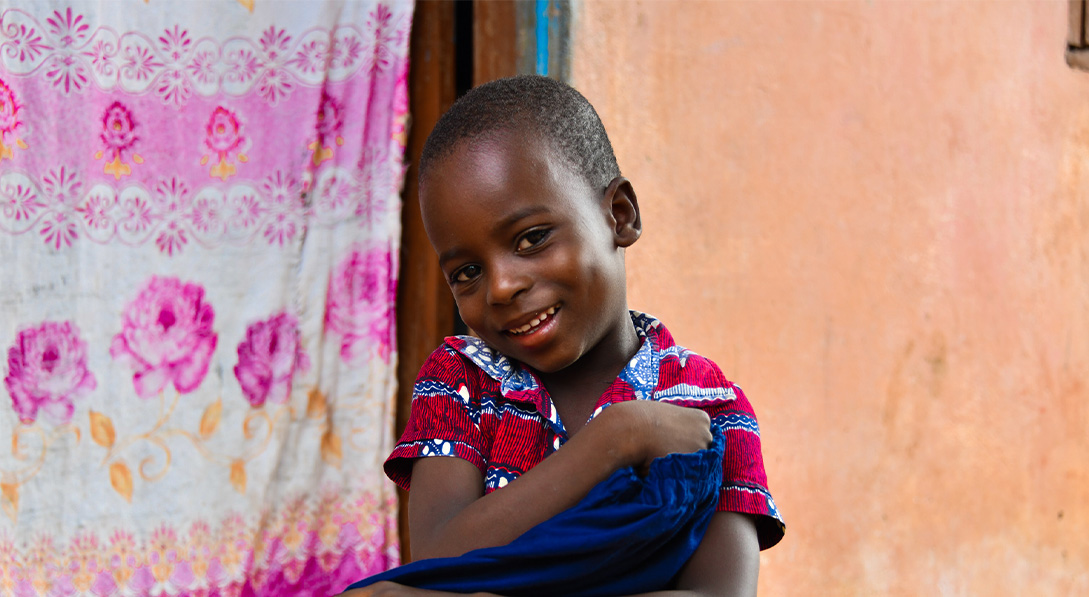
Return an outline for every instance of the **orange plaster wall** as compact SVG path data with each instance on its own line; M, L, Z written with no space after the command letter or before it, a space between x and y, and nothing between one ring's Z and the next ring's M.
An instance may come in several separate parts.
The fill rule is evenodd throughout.
M659 315L681 343L715 359L748 393L760 417L770 486L789 524L785 541L762 555L761 595L1089 595L1089 75L1065 65L1066 1L943 2L620 2L585 0L575 4L573 81L597 107L613 139L623 172L635 183L645 220L645 236L628 253L631 306Z

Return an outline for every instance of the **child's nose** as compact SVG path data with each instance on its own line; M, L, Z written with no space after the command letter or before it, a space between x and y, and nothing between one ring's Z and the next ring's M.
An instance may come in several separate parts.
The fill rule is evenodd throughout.
M493 266L488 287L488 299L491 304L510 304L519 294L532 287L532 277L527 271L525 267L516 263Z

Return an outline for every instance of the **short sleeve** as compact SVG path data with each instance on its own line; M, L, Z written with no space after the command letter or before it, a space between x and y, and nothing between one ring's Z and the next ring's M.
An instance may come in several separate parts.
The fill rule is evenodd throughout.
M724 387L728 389L731 399L704 407L712 421L712 425L719 427L723 432L726 441L723 462L723 480L717 510L753 514L756 521L761 549L766 549L778 543L784 535L785 525L769 490L762 455L760 431L754 410L740 387L725 379L717 368L712 364Z
M752 514L757 525L761 550L779 543L786 527L768 488L762 455L760 429L753 409L740 387L726 379L714 362L688 351L684 358L663 358L659 389L655 396L678 405L701 409L710 417L712 425L722 430L725 441L722 470L723 478L716 511Z
M384 465L384 472L398 486L407 491L410 487L412 465L416 459L426 457L458 457L470 462L484 473L486 449L480 427L480 397L479 376L469 376L463 356L444 344L432 353L422 367L414 386L409 418L404 432Z

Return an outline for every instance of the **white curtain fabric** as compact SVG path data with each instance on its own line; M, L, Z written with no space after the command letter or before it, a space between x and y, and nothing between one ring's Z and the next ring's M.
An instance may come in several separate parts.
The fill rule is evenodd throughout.
M325 595L398 563L396 496L380 467L391 446L395 383L394 315L411 2L377 1L165 0L61 1L0 1L0 351L0 584L2 595Z

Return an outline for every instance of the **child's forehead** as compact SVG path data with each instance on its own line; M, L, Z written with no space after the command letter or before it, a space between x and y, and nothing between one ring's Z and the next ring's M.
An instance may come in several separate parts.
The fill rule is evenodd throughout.
M561 168L569 173L582 178L582 172L565 155L548 136L524 127L512 127L489 131L463 139L452 145L450 151L438 161L439 167L433 169L432 174L439 174L439 179L435 182L449 184L453 182L450 175L455 169L460 175L465 168L478 175L485 175L502 173L509 176L519 166L522 173L541 174ZM521 159L515 160L509 159L515 154Z
M464 137L453 144L446 158L463 162L476 160L483 156L490 156L498 152L505 152L515 148L546 158L545 154L549 153L552 145L547 137L528 127L513 124L502 128L496 128L480 132L471 136Z
M420 200L424 218L437 232L460 225L451 220L472 216L478 223L489 222L498 225L525 211L540 211L569 210L573 206L593 205L593 190L578 170L546 141L539 137L521 136L514 130L507 134L483 136L463 140L452 147L450 153L435 162L421 181Z

